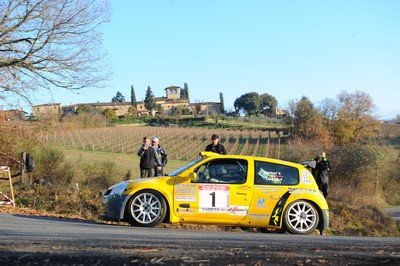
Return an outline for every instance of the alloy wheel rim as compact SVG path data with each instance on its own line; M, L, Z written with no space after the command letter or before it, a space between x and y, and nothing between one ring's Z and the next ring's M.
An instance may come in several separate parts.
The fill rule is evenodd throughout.
M287 219L290 225L295 229L301 232L305 232L311 229L315 226L317 215L314 208L308 203L304 202L298 202L291 206L288 212L288 216Z
M145 224L149 224L155 221L159 217L161 210L161 203L157 196L150 193L142 193L135 197L131 205L131 213L133 218L140 223Z

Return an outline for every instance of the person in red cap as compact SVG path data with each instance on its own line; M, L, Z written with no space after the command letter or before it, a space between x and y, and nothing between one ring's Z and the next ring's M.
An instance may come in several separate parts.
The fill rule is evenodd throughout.
M217 134L213 134L211 138L212 142L212 143L206 146L205 151L209 151L221 154L226 154L226 152L225 147L221 144L219 142L219 136Z

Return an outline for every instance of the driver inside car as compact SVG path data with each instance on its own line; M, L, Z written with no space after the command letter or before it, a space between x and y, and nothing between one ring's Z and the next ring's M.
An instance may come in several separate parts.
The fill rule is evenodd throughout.
M245 181L244 173L238 164L225 164L224 167L225 173L222 174L222 178L227 182L232 183L241 183Z
M211 164L208 168L209 174L209 182L216 182L216 183L220 182L224 182L224 180L222 180L223 170L222 165L216 164L212 165Z

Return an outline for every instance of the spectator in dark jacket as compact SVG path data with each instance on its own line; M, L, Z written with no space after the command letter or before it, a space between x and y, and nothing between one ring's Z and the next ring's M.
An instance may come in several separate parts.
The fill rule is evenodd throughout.
M211 138L212 142L212 143L206 146L205 151L209 151L221 154L226 154L226 152L225 147L221 144L219 142L219 136L215 134L213 134Z
M329 161L326 157L325 151L320 153L315 156L314 160L316 161L316 166L313 170L313 175L315 178L319 188L322 192L325 198L329 197L328 196L329 182L329 178L328 173L330 170L331 165Z
M164 167L166 166L167 162L167 155L165 151L159 144L159 140L157 137L153 137L152 142L152 147L154 148L156 157L156 163L154 168L155 176L163 176L164 174Z
M140 174L141 178L153 177L155 174L154 170L157 163L159 164L161 163L156 155L156 151L151 145L150 139L146 137L143 139L143 143L142 145L139 149L137 153L138 156L140 156Z

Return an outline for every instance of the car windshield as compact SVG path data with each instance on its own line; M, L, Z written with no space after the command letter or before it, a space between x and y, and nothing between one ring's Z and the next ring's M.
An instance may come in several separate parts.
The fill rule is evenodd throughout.
M169 172L169 176L176 176L190 167L201 161L204 157L199 156L199 157L189 163L174 171L170 173Z

